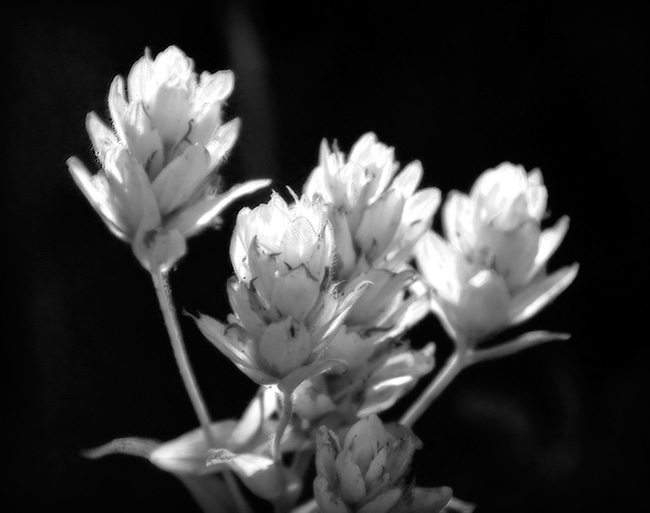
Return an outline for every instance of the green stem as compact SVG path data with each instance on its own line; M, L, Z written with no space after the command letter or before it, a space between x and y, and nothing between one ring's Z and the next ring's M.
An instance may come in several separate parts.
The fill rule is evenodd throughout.
M183 340L171 293L168 277L168 272L161 269L155 269L151 273L157 296L171 343L177 365L187 392L204 434L208 448L217 447L217 443L210 428L210 417L196 381L190 364ZM230 472L225 472L225 479L240 512L252 512L242 494L234 477Z
M428 408L436 397L445 389L466 365L466 357L467 351L463 349L457 349L447 361L445 365L428 386L400 419L399 423L410 428Z

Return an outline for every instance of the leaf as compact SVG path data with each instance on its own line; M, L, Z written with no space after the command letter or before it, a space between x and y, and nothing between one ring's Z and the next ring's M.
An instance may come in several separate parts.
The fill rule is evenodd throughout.
M237 513L237 508L226 484L222 481L221 476L215 476L177 475L177 476L190 493L195 501L201 508L204 513Z
M273 501L281 497L284 486L291 492L298 489L298 481L296 476L288 470L277 467L271 458L251 453L236 454L226 449L217 449L209 451L207 462L208 468L221 469L230 469L238 475L246 487L257 496L269 501Z
M160 468L173 473L190 474L207 474L206 459L209 448L205 440L205 434L202 428L197 428L157 447L150 455L151 462ZM231 419L213 423L210 427L215 443L220 447L231 446L230 438L236 426L236 420Z
M535 331L526 333L508 342L490 348L470 351L468 365L511 355L533 346L546 342L569 339L571 335L564 333L558 333L543 331Z
M152 439L130 437L128 438L118 438L96 448L83 451L82 454L87 457L93 459L97 459L108 455L117 454L124 454L149 459L152 452L161 445L160 442Z

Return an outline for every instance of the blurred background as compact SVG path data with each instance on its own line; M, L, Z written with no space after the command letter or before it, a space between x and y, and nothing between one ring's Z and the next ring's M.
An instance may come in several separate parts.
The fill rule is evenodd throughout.
M648 91L647 26L639 13L620 2L606 6L560 2L302 2L236 1L182 4L110 5L68 11L17 5L4 19L10 61L5 64L5 124L2 205L5 210L5 372L5 423L9 460L5 511L199 511L179 482L143 460L120 455L89 461L80 452L125 435L169 440L198 425L175 365L151 282L126 245L112 237L72 181L64 161L75 154L90 166L95 162L83 122L90 110L107 119L106 95L114 74L125 75L148 46L154 55L174 43L194 59L197 70L234 69L237 82L225 118L242 117L244 131L222 173L226 185L268 176L278 191L289 185L297 191L316 163L321 139L336 140L345 152L367 130L392 147L402 165L419 158L426 172L422 185L466 191L481 172L506 160L542 171L549 193L549 225L566 213L572 219L568 236L550 262L551 271L577 261L582 265L576 281L557 301L516 332L534 328L572 333L571 341L553 343L464 371L415 427L425 444L415 457L416 477L421 486L450 485L459 498L478 504L477 513L516 512L637 511L645 500L646 481L650 358L646 325L648 306L647 137L641 137L642 101ZM227 249L237 209L268 200L268 189L242 200L224 216L222 231L209 230L189 242L189 253L170 276L178 307L223 318L227 309L224 285L231 272ZM197 377L215 419L239 416L256 387L202 337L188 317L181 323ZM434 317L428 317L410 333L415 347L436 341L438 365L449 355L450 343ZM423 382L385 417L395 419L427 383Z

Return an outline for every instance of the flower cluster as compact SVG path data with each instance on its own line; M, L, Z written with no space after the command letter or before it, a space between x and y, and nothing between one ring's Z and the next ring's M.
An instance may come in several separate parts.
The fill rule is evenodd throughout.
M569 220L565 215L551 228L541 231L540 224L546 212L547 191L543 184L541 172L536 169L527 174L522 166L504 163L496 168L483 172L467 195L453 190L442 211L446 240L431 230L422 240L417 249L416 255L420 270L432 288L432 306L454 339L463 341L471 346L504 329L527 320L565 289L575 278L578 268L577 264L562 269L550 275L546 274L545 267L548 260L558 247L567 232Z
M409 429L401 426L385 426L376 415L372 414L361 419L348 429L341 445L338 435L323 426L318 430L316 463L317 475L314 482L314 493L321 513L409 513L421 512L439 513L449 502L452 495L450 487L426 489L406 484L413 454L422 444Z
M326 422L355 421L356 417L379 412L391 406L422 376L433 368L433 345L414 352L400 337L427 313L426 297L412 286L419 278L410 263L414 248L430 226L440 200L440 191L435 188L417 189L424 174L420 162L412 162L399 172L394 149L378 141L374 133L366 133L355 143L347 157L338 149L332 150L324 140L321 146L318 165L306 180L304 191L307 196L320 199L325 203L329 220L334 228L336 251L334 276L344 291L365 280L371 284L354 306L328 350L330 356L347 360L349 369L345 375L325 375L304 384L296 395L296 412L316 425L333 413L337 419L330 418Z
M197 75L192 61L174 46L151 58L148 51L132 68L126 81L116 76L109 93L110 128L94 112L87 116L87 127L101 170L93 176L75 156L67 161L73 177L112 233L131 244L136 258L152 275L178 366L201 426L163 444L142 438L120 438L87 453L92 458L114 453L140 455L182 480L205 512L251 511L239 482L252 494L273 504L277 513L403 513L471 511L474 507L455 498L449 487L425 488L416 486L410 469L415 450L423 445L411 427L443 389L465 366L512 353L542 341L568 338L563 334L530 332L497 347L485 348L483 342L500 332L526 321L563 291L577 276L577 263L548 275L546 265L568 231L568 217L562 217L554 227L541 230L548 195L540 171L504 163L481 174L468 195L452 190L441 211L445 238L431 228L442 197L437 187L419 187L425 173L417 160L400 169L394 149L379 141L374 133L363 134L347 155L323 140L317 164L306 180L301 196L291 191L288 201L274 190L266 203L240 209L229 245L233 273L226 285L231 310L222 321L200 313L194 320L197 328L212 344L260 388L241 418L211 422L187 358L166 275L187 250L185 239L214 224L219 213L234 200L271 183L267 180L253 180L221 193L216 172L238 137L239 120L222 123L222 106L233 90L233 74L227 71ZM389 409L434 369L434 342L413 346L408 332L430 313L437 315L455 345L453 355L397 423L384 423L378 415ZM305 483L310 461L315 461L316 475L312 488ZM310 488L314 498L293 509Z
M240 211L232 239L230 253L236 275L228 282L228 295L234 312L227 325L205 315L197 319L197 324L207 338L253 380L262 385L276 384L283 390L293 391L302 381L336 367L342 371L347 362L326 357L325 350L363 289L364 282L345 295L337 289L331 279L330 270L333 258L334 240L331 225L325 216L322 204L304 197L289 205L275 192L270 201L253 209L244 208Z
M236 199L269 184L268 180L249 181L220 194L214 171L230 151L238 136L240 125L238 118L222 124L222 106L233 90L234 77L231 71L196 74L193 63L179 48L171 46L152 59L148 52L133 65L126 81L117 75L111 84L108 101L113 128L107 126L94 111L87 116L86 124L101 170L93 176L77 157L68 158L68 165L74 179L112 233L131 244L135 254L146 269L169 268L186 252L185 239L214 223L219 213Z

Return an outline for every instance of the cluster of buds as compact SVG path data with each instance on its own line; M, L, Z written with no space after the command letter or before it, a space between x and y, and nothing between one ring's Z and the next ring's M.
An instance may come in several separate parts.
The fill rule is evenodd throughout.
M77 157L68 159L68 166L75 181L113 234L132 245L133 251L145 268L152 271L171 267L186 251L185 239L215 223L220 212L233 201L268 184L268 180L257 180L238 185L223 194L219 191L215 171L237 140L240 124L238 118L222 124L222 106L233 90L234 78L231 71L196 74L192 60L176 47L171 46L152 59L148 52L133 65L126 81L119 75L113 81L107 98L113 128L107 126L94 111L87 116L86 126L102 170L93 176Z
M286 203L279 194L274 192L270 201L253 209L245 208L239 212L232 239L230 252L235 274L228 282L228 294L234 315L230 315L227 325L202 314L197 320L198 326L207 338L253 380L262 385L277 385L282 390L292 392L303 380L333 369L344 370L346 361L326 357L325 350L367 284L361 283L353 290L343 294L335 287L330 275L334 249L332 226L326 217L322 203L303 197L290 204Z
M578 268L577 264L563 268L550 275L546 274L545 265L565 236L569 223L568 217L563 217L552 227L542 231L540 225L546 210L547 192L538 168L527 174L523 167L505 163L483 173L474 184L469 195L452 191L443 208L443 224L447 240L430 230L416 248L416 258L420 270L432 289L432 306L453 338L470 346L474 345L506 328L527 320L562 292L575 278Z
M385 427L377 415L372 414L359 420L348 429L341 444L339 436L325 426L321 426L317 434L316 468L317 474L314 483L314 493L320 513L411 513L422 512L437 513L447 506L452 497L452 491L449 487L431 488L419 488L408 482L411 461L414 453L422 444L409 429L398 425Z
M337 149L331 149L325 140L321 145L319 163L305 182L304 194L324 202L334 233L336 256L333 269L334 277L344 291L355 288L362 280L372 283L354 306L327 351L331 358L347 360L350 370L344 375L327 375L304 385L296 392L296 410L300 415L313 421L322 415L335 411L341 416L356 420L357 415L380 411L390 406L413 385L418 378L433 368L433 350L431 345L420 351L413 351L404 343L396 343L400 336L424 316L428 309L426 297L411 286L418 280L418 275L409 264L416 244L429 228L440 201L440 191L434 187L417 190L423 173L420 161L411 162L398 173L399 165L395 160L394 149L378 141L374 133L366 133L355 143L347 157Z

